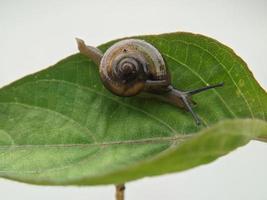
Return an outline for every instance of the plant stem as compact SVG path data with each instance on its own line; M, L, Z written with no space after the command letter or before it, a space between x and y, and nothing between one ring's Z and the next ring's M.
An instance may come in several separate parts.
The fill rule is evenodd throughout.
M124 184L119 184L115 186L116 188L116 200L124 200L124 196L125 186Z

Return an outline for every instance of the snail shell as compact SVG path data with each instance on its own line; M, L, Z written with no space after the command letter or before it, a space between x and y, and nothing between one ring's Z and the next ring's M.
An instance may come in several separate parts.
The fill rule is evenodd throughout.
M194 112L192 108L194 104L191 98L191 96L210 89L223 86L223 83L212 85L189 91L182 91L177 89L171 85L170 74L168 71L163 58L158 50L150 44L142 40L134 39L130 39L122 40L116 43L107 50L104 55L100 50L94 47L85 45L83 40L76 38L79 50L82 54L90 58L95 64L99 66L100 77L105 87L114 94L118 96L134 96L142 92L146 92L152 94L157 98L181 108L188 110L192 115L198 125L201 123L200 119Z
M110 90L113 93L119 96L133 96L138 94L145 89L146 81L148 80L169 80L169 76L163 58L159 52L155 47L148 43L142 40L134 39L126 39L116 43L107 50L103 56L101 61L99 70L101 79L106 88ZM165 83L169 86L169 81Z

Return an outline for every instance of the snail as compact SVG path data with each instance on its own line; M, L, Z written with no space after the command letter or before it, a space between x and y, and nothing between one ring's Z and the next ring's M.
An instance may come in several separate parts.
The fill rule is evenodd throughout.
M97 48L85 44L83 40L76 38L79 51L83 54L91 59L99 68L100 77L104 85L109 91L118 96L127 97L135 96L143 92L152 94L159 99L186 110L191 113L197 125L201 125L201 121L197 114L196 115L192 108L196 103L192 101L192 95L214 88L223 86L223 83L212 85L189 91L184 91L174 88L171 83L171 77L167 67L161 54L154 46L144 40L136 39L128 39L122 40L114 44L103 53Z

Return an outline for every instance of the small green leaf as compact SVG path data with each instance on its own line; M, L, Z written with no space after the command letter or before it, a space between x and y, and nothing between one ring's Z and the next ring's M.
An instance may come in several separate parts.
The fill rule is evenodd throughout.
M11 179L36 184L59 185L89 185L119 183L144 177L185 170L203 164L210 162L238 147L247 143L252 139L266 140L267 132L267 94L258 84L244 62L231 49L212 39L204 36L187 33L173 33L169 34L133 37L143 39L152 44L161 52L171 72L173 84L180 89L186 90L220 82L224 82L226 86L193 96L198 105L195 110L201 118L204 124L201 128L196 126L190 114L170 105L151 98L145 98L141 96L125 98L115 96L104 88L99 78L97 66L85 57L79 54L73 55L44 70L19 80L5 87L0 90L0 176ZM116 41L99 46L103 51Z

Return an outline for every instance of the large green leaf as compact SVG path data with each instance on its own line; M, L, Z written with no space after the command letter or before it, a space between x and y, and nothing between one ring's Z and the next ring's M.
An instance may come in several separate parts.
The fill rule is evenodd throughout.
M173 84L180 89L193 89L209 84L224 82L226 86L197 95L193 98L198 104L195 110L204 122L202 127L196 126L190 114L168 104L153 99L140 96L128 98L117 97L106 90L99 79L97 66L85 57L79 54L73 55L46 69L17 81L5 87L0 90L0 176L11 179L38 184L62 185L75 184L81 185L119 183L143 177L185 170L195 166L207 163L256 138L264 139L267 134L267 95L255 80L245 64L231 49L212 39L199 35L188 33L174 33L152 36L142 36L138 37L154 45L162 54L172 74ZM114 41L100 47L104 52Z

